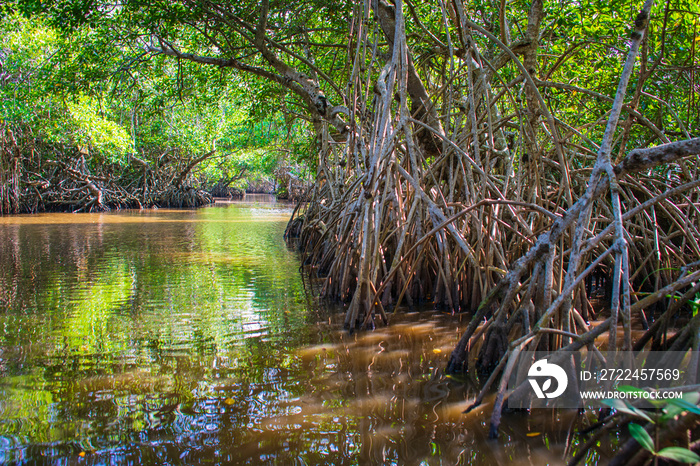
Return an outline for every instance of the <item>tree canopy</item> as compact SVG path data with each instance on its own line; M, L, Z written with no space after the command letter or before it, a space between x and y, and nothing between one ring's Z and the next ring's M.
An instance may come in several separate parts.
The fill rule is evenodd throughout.
M117 29L115 16L105 16L99 25L83 23L76 19L66 20L56 9L53 16L22 8L28 19L6 8L6 13L2 20L2 119L8 144L2 146L10 153L13 145L19 154L41 145L40 157L62 165L64 161L69 172L49 173L39 160L30 160L22 174L10 174L16 185L3 201L3 212L44 208L104 208L138 204L169 203L162 196L172 179L205 154L211 154L196 165L196 175L187 183L209 189L218 184L229 186L242 176L271 178L280 164L294 164L305 158L308 142L301 136L306 125L290 118L271 102L284 96L256 76L236 75L146 52L128 29ZM48 188L73 175L80 186L93 175L99 179L96 188L108 178L120 180L104 190L104 200L93 196L66 197L66 190L56 191ZM43 187L48 190L37 199L31 187ZM147 192L149 184L159 185L153 197ZM143 192L133 196L135 187ZM51 150L59 156L48 157ZM134 171L148 171L152 176Z

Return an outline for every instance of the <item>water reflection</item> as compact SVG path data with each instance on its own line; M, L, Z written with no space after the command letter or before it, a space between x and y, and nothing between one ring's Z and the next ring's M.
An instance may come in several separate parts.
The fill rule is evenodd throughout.
M395 464L535 464L560 463L572 418L565 413L540 417L510 416L505 423L501 442L488 442L484 409L462 415L473 387L441 376L440 369L464 326L456 317L431 314L396 314L388 328L353 336L341 332L342 308L318 307L303 292L298 256L282 244L282 233L291 208L261 198L196 210L165 210L95 214L54 214L0 218L0 463L101 464L197 464L202 463L345 464L368 463Z

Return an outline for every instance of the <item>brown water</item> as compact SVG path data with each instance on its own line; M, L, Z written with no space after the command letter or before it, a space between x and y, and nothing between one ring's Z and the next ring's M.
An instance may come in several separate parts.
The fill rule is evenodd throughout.
M466 324L458 317L430 312L394 314L390 327L350 336L341 331L342 308L321 305L304 289L298 254L286 247L281 237L292 208L266 197L249 197L247 201L194 210L125 211L101 214L47 214L0 218L0 464L497 464L561 464L572 427L576 413L506 414L498 441L487 440L489 407L462 415L475 388L441 374L448 355Z

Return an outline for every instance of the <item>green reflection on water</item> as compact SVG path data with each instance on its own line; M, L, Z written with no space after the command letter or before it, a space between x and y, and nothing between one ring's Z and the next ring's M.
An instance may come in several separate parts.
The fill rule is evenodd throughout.
M190 211L163 210L101 214L51 214L0 218L0 463L93 464L359 464L503 464L517 459L522 464L557 464L568 434L559 417L504 416L502 444L487 441L487 417L478 411L462 414L474 392L469 387L441 376L440 370L466 324L460 317L430 313L395 313L390 327L351 336L342 331L342 309L319 306L304 293L297 254L283 245L282 236L291 207L261 202L233 204ZM542 436L526 437L528 431L543 432Z
M204 422L208 411L232 411L244 427L251 415L237 406L264 397L274 399L288 392L274 387L294 364L289 349L309 342L308 317L296 255L284 246L282 234L290 209L263 203L210 208L193 211L124 212L76 217L74 223L66 221L67 214L21 217L0 224L0 352L0 433L5 461L17 460L43 448L56 455L99 448L131 441L157 431L164 441L186 432L219 431L222 426Z

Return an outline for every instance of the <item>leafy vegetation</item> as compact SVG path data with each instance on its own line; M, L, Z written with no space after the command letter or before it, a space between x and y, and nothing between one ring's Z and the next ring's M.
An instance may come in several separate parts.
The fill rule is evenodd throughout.
M646 421L653 430L654 437L641 425L634 422L629 422L628 427L632 440L624 447L630 450L636 450L635 442L644 449L640 452L636 452L636 457L631 458L631 462L635 462L649 453L654 457L667 459L682 463L695 463L700 462L700 456L688 448L676 446L666 446L661 448L660 443L669 444L673 439L673 432L678 429L673 424L684 423L700 414L700 408L696 405L700 400L700 394L696 392L689 392L684 394L682 398L675 398L668 400L648 400L656 408L655 412L649 412L639 409L629 402L618 399L604 400L604 403L615 409L618 415L626 414L632 419ZM625 393L644 392L642 389L629 386L619 386L618 390ZM614 426L613 422L608 422L606 429Z
M147 58L124 38L109 33L110 24L101 29L79 28L69 33L57 24L37 16L27 19L15 13L4 15L0 24L2 44L0 100L2 104L3 174L12 188L2 193L3 212L35 211L45 209L98 210L111 207L178 204L195 205L208 200L206 192L221 184L244 189L248 178L274 180L275 170L303 158L297 151L304 126L288 120L270 101L265 109L255 101L256 82L160 57ZM186 195L195 187L200 191L188 203ZM284 95L269 96L271 101ZM209 155L190 167L205 154Z
M508 380L520 351L531 349L580 349L606 337L611 349L700 350L695 332L700 318L693 310L699 288L700 224L698 57L700 10L696 1L674 0L665 3L586 0L574 3L533 1L361 2L304 0L125 2L54 0L15 0L7 4L6 29L16 21L41 31L39 42L4 54L10 71L2 92L8 109L3 148L3 210L16 212L36 190L43 207L62 203L86 209L123 204L195 205L205 200L193 187L229 188L244 170L283 173L287 188L308 169L317 176L307 202L299 206L287 232L307 255L306 262L323 280L322 297L347 303L346 328L373 328L378 317L387 322L387 308L428 304L441 310L474 312L472 321L451 356L447 371L476 373L487 381L475 404L500 380ZM507 384L500 383L489 434L496 437ZM676 332L668 324L675 318L687 324ZM58 186L63 194L52 197L43 193ZM32 159L36 147L45 163ZM64 159L47 158L58 151Z

